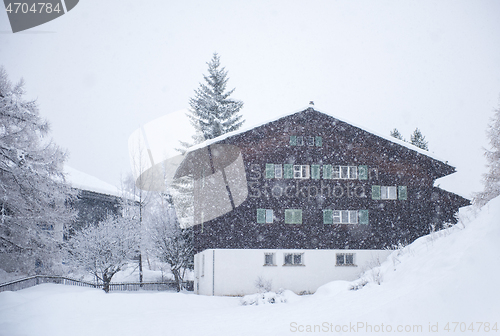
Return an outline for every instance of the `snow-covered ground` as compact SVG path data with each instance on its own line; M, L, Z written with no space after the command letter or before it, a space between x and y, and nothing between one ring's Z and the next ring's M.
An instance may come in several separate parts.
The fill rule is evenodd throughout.
M333 334L351 335L364 334L457 335L498 335L500 327L500 290L497 282L500 277L500 197L484 207L474 219L471 213L453 228L423 237L405 248L394 252L382 265L355 282L336 281L323 286L313 295L298 297L286 291L287 302L276 304L241 305L242 298L222 297L208 297L182 293L155 293L147 292L106 294L100 290L49 284L14 292L0 292L0 335L48 335L52 336L101 335L111 336L138 335L256 335ZM358 286L358 291L349 289Z

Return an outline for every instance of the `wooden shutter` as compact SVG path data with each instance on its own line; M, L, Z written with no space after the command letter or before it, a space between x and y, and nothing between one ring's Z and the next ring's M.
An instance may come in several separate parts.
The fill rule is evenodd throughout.
M323 179L332 179L332 165L323 165Z
M311 178L314 179L319 179L320 177L320 165L311 165Z
M372 185L372 199L375 200L379 200L381 197L381 189L379 185Z
M274 178L275 174L275 171L274 164L272 164L266 163L266 165L265 174L266 178Z
M262 224L264 224L266 221L266 209L257 209L257 223Z
M265 218L266 216L265 222L268 223L273 223L273 210L271 209L266 209Z
M398 196L399 200L407 200L407 186L398 186Z
M294 224L302 224L302 210L294 210Z
M369 215L368 210L359 210L359 224L363 224L365 225L369 224Z
M323 210L323 220L324 224L333 224L333 211L331 210Z
M317 147L322 147L322 137L320 136L316 136L315 138L315 142Z
M287 179L293 178L293 165L291 164L284 164L284 178Z
M297 144L297 137L295 136L290 136L290 146L296 146Z
M368 178L368 167L365 165L362 165L358 166L358 179L361 180L367 180Z

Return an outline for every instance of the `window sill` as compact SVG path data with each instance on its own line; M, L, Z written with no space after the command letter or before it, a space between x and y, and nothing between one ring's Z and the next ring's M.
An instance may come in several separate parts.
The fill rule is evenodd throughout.
M305 267L305 265L303 264L284 264L281 266L286 267Z
M262 266L267 267L277 267L277 265L265 264Z
M334 266L339 267L358 267L358 265L352 264L345 264L341 265L337 264Z

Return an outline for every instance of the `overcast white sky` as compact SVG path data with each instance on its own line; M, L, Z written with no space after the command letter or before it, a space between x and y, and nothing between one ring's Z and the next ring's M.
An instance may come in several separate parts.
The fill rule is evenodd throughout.
M481 189L480 176L485 171L482 147L487 145L485 130L500 95L500 1L435 1L333 1L153 1L81 0L73 10L56 20L20 33L12 34L5 11L0 9L0 61L13 81L25 78L28 97L38 99L42 115L51 121L54 140L70 152L69 164L75 168L118 186L121 177L130 171L127 144L128 136L141 125L161 116L187 107L214 51L220 53L222 63L229 72L229 88L237 88L232 97L245 101L243 113L248 125L299 109L313 99L318 109L386 135L396 126L408 138L415 127L419 127L428 140L431 151L457 167L458 173L440 185L465 195Z

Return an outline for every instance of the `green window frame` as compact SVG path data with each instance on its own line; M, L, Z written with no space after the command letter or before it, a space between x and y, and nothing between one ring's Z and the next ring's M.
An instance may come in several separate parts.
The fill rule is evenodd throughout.
M381 190L380 185L372 185L372 199L375 200L380 200L381 198Z
M320 136L316 136L315 139L315 143L317 147L322 147L322 137Z
M300 209L285 209L285 224L302 224L302 210Z
M314 179L320 179L320 165L311 165L311 178Z
M268 178L274 178L275 176L275 169L274 164L266 163L265 173L265 177Z
M297 137L295 136L290 136L290 146L296 146L297 144Z
M407 186L398 186L398 199L401 200L407 200Z

